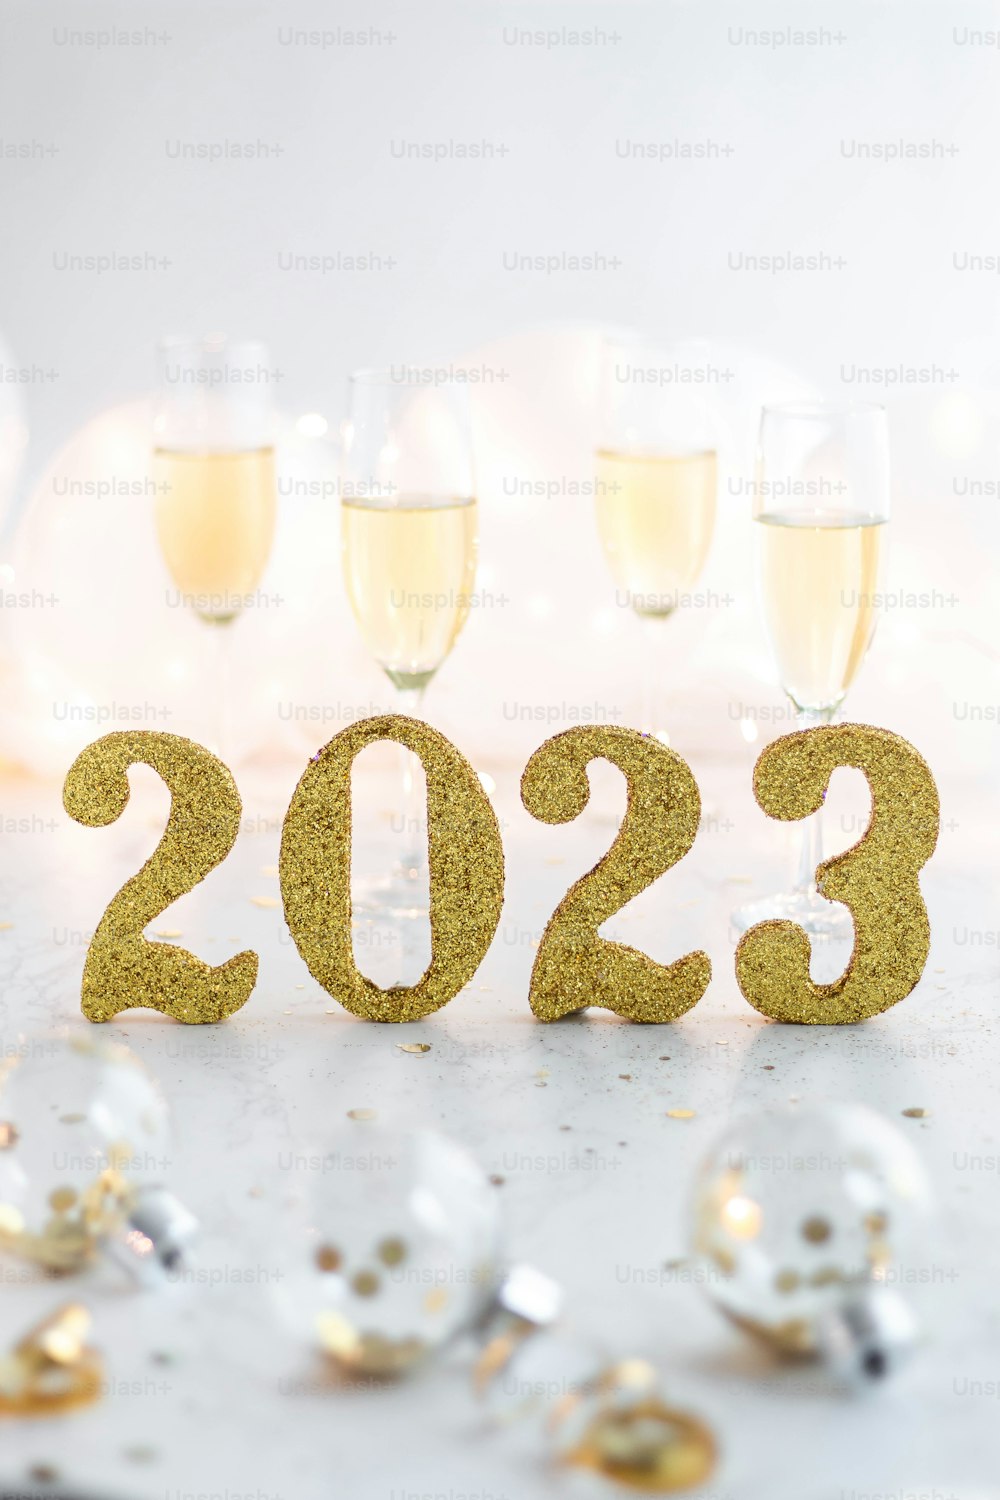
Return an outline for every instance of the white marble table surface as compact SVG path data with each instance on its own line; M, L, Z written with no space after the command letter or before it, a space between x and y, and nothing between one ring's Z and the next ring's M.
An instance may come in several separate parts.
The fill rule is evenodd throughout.
M724 1457L707 1493L721 1500L847 1500L933 1494L966 1500L997 1492L1000 1302L996 1248L1000 1217L997 1000L1000 975L993 808L985 778L952 778L942 787L945 819L938 851L922 877L935 933L928 967L915 994L880 1018L852 1029L772 1025L746 1005L734 984L729 909L784 877L784 835L754 808L744 767L706 764L697 771L710 815L691 855L608 927L662 960L703 945L712 955L715 979L698 1007L673 1027L634 1027L598 1011L548 1027L533 1021L526 998L534 941L565 888L606 849L621 796L614 772L601 767L588 814L563 829L534 824L517 803L518 767L494 767L507 856L507 901L496 941L470 987L439 1013L406 1029L361 1023L340 1009L315 985L290 942L279 909L252 900L274 896L280 816L298 769L243 777L246 828L227 863L170 913L185 946L214 961L247 946L261 955L259 986L245 1009L220 1028L183 1028L149 1012L132 1012L110 1025L159 1076L176 1118L176 1184L205 1224L201 1264L221 1281L138 1294L110 1270L73 1283L25 1282L8 1262L0 1289L0 1328L6 1341L61 1299L84 1297L108 1361L109 1393L97 1407L61 1420L0 1425L0 1479L16 1490L40 1464L88 1492L156 1500L202 1495L280 1500L409 1500L416 1496L517 1500L614 1491L582 1476L553 1470L524 1434L486 1431L457 1359L401 1386L336 1395L309 1387L309 1354L278 1335L268 1283L279 1277L290 1186L281 1154L342 1124L349 1108L374 1108L381 1119L433 1125L462 1139L501 1185L510 1251L561 1280L577 1326L620 1352L648 1355L664 1368L670 1394L716 1427ZM683 1274L659 1276L659 1267L686 1251L686 1205L698 1161L730 1117L793 1099L862 1099L909 1131L933 1175L939 1208L926 1253L932 1279L921 1300L929 1345L897 1383L868 1401L837 1394L815 1370L781 1368L745 1343ZM3 783L0 1040L7 1055L53 1024L76 1024L85 942L108 899L151 849L166 802L147 772L136 774L130 809L113 829L81 829L62 814L58 787L9 778ZM357 835L376 864L392 843L376 812L386 786L377 772L362 780ZM832 797L842 829L864 814L864 791L854 782ZM401 1040L428 1040L429 1054L402 1054ZM687 1123L667 1118L675 1106L696 1111ZM912 1105L929 1111L924 1121L901 1118Z

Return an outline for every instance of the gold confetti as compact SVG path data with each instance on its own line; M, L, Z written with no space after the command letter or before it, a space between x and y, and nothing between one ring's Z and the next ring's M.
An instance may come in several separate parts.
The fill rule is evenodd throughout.
M277 898L269 896L254 896L250 898L251 904L262 909L275 909L280 906L280 902Z
M341 1252L335 1247L330 1245L322 1245L317 1248L315 1255L315 1262L318 1269L325 1274L339 1271L343 1264Z
M749 929L741 938L735 956L739 988L751 1006L776 1020L803 1024L848 1024L879 1014L907 996L918 983L929 953L930 927L918 880L919 871L935 850L939 824L939 801L934 779L925 761L908 742L884 729L845 723L814 728L781 737L763 749L754 770L754 792L759 805L770 817L796 822L820 809L834 769L844 765L861 770L869 783L873 814L863 838L850 849L818 866L817 885L824 897L847 904L854 918L855 944L845 971L834 983L818 984L809 976L810 940L803 929L791 921L767 921Z
M157 1450L149 1445L136 1445L123 1450L123 1455L128 1461L138 1463L151 1463L159 1456Z
M669 1118L677 1120L689 1120L695 1117L695 1111L691 1109L681 1108L675 1108L667 1111L666 1113Z
M443 1287L429 1289L424 1298L424 1309L428 1314L436 1315L444 1311L449 1301L449 1294L447 1289Z
M0 1150L9 1149L16 1145L20 1137L17 1128L13 1123L5 1121L0 1121Z
M183 935L180 929L163 928L154 930L156 936L162 939L174 939L179 938Z
M472 766L448 740L429 725L401 715L385 715L356 722L339 733L314 757L298 784L284 820L280 859L281 887L287 923L298 950L316 981L345 1008L365 1019L388 1022L415 1021L446 1004L472 979L497 930L503 900L504 864L500 829L492 806ZM431 961L417 985L382 989L360 972L354 958L351 925L352 764L360 750L381 740L397 741L418 755L423 763L427 792L430 893Z
M431 1044L427 1043L398 1043L397 1049L405 1053L415 1055L423 1055L431 1052Z
M801 1227L802 1237L809 1243L815 1245L824 1243L831 1237L832 1227L827 1220L819 1216L812 1216L804 1221Z
M672 1493L702 1486L714 1472L719 1458L713 1432L700 1419L668 1407L657 1394L639 1395L634 1400L608 1399L589 1422L579 1442L564 1456L566 1464L587 1469L633 1490L648 1493ZM572 1410L572 1398L563 1404Z
M923 1107L909 1107L902 1110L902 1116L914 1119L923 1119L929 1117L929 1111Z
M348 1118L357 1121L371 1121L377 1119L377 1113L373 1108L360 1107L358 1108L353 1108L347 1111Z
M24 1416L47 1416L88 1405L100 1399L104 1377L103 1362L98 1352L86 1343L91 1321L89 1311L80 1304L66 1304L34 1327L18 1341L9 1355L0 1359L0 1415Z
M400 1264L407 1258L407 1247L405 1241L395 1235L382 1240L377 1248L378 1259L387 1267L394 1267Z
M380 1280L378 1274L371 1270L366 1269L358 1272L353 1276L351 1285L354 1292L358 1297L368 1298L376 1295L380 1288Z
M214 968L184 949L147 940L142 932L179 897L189 891L226 857L238 834L242 804L231 774L218 758L189 739L156 731L135 730L108 734L85 748L71 766L62 789L66 813L89 827L103 827L119 818L129 803L128 768L136 763L150 765L172 793L168 822L154 854L112 899L99 924L86 955L82 987L82 1012L89 1020L102 1023L129 1008L150 1008L190 1024L217 1022L244 1006L256 983L258 960L256 953L245 951Z
M691 1009L703 995L712 974L708 954L693 951L670 965L660 965L636 949L600 937L597 929L687 853L695 839L700 818L700 797L695 779L684 761L660 742L621 726L577 726L546 741L530 758L521 781L521 800L531 816L550 824L566 823L580 816L589 802L588 766L593 759L606 758L624 774L627 788L627 810L613 845L594 868L571 887L546 926L532 970L529 999L534 1014L546 1022L590 1006L602 1007L638 1022L671 1021Z

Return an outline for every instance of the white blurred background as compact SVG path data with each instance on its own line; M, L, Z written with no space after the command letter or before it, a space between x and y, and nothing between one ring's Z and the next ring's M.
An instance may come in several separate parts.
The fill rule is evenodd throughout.
M590 481L600 331L630 326L656 339L703 334L732 378L718 389L723 468L717 535L703 581L709 606L683 612L664 660L679 749L697 757L753 756L786 723L754 604L745 485L760 401L800 390L888 401L895 477L890 589L907 596L887 612L848 711L935 746L936 769L983 771L996 763L1000 669L996 590L1000 477L1000 214L992 188L1000 117L996 7L971 5L226 4L203 4L5 5L9 41L0 60L1 172L8 230L0 244L0 483L5 491L0 658L5 706L0 755L55 777L96 733L131 722L204 738L212 676L199 621L166 603L170 584L156 547L148 473L148 397L158 336L223 330L268 341L282 416L280 528L260 607L238 622L239 740L244 760L301 759L353 718L392 701L349 616L341 583L335 486L346 374L358 364L462 362L484 375L475 393L483 600L427 696L426 711L470 755L512 764L580 717L636 722L638 621L616 598L597 538L591 497L573 492ZM815 256L819 269L747 269L747 257ZM142 269L72 269L81 257L138 257ZM510 269L524 256L554 258L546 270Z

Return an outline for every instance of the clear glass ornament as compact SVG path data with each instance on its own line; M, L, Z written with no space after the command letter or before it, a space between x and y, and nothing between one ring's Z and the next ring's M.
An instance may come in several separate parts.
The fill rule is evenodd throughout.
M865 1106L837 1104L764 1114L737 1125L719 1143L699 1171L693 1209L693 1248L704 1264L706 1287L714 1301L735 1323L789 1354L821 1353L818 1330L823 1319L866 1286L898 1283L918 1240L930 1200L927 1179L917 1153L897 1128Z
M57 1272L75 1271L87 1264L105 1239L125 1232L142 1189L159 1181L168 1165L170 1150L166 1105L152 1079L130 1051L108 1040L84 1035L36 1039L0 1073L0 1247Z
M408 1132L368 1124L336 1134L324 1155L315 1158L317 1176L308 1198L306 1231L298 1240L295 1263L278 1297L282 1312L297 1334L327 1354L341 1370L382 1378L404 1374L467 1328L488 1308L498 1279L499 1209L497 1192L464 1148L426 1129Z

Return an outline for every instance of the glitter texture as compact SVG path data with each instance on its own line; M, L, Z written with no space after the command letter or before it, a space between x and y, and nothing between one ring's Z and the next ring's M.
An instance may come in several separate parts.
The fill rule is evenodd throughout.
M532 756L522 776L521 797L530 815L550 824L570 822L582 814L589 800L588 764L602 757L620 769L627 783L627 809L614 844L593 869L574 884L558 906L541 939L531 976L530 1003L536 1017L548 1021L589 1006L602 1007L635 1021L656 1023L674 1020L692 1008L702 996L711 978L711 962L704 951L693 952L665 966L629 946L598 937L599 927L685 855L694 843L700 818L700 794L688 765L674 752L650 737L620 726L578 726L547 740Z
M129 802L128 768L137 762L151 766L172 793L169 818L159 845L142 869L125 884L107 907L88 949L82 983L82 1011L89 1020L101 1023L130 1008L150 1008L187 1023L215 1023L243 1007L257 982L258 956L246 950L216 968L176 945L148 941L142 933L172 903L195 886L226 857L238 834L242 803L230 772L215 755L186 738L152 730L111 733L85 748L68 771L63 790L64 807L73 819L90 827L108 826L121 815Z
M834 983L816 984L809 974L810 941L800 926L785 920L762 922L742 935L736 954L736 974L742 994L755 1009L778 1021L812 1024L843 1024L857 1022L883 1012L907 996L919 981L929 952L930 927L917 876L936 846L939 823L939 796L929 767L910 743L886 730L860 725L821 726L781 737L763 750L754 769L754 790L758 803L769 816L785 820L803 819L820 809L833 769L843 765L861 770L869 783L873 811L864 837L849 850L821 864L816 873L820 894L848 905L855 925L855 944L845 971Z
M503 898L504 862L499 826L492 807L473 768L449 741L429 725L404 716L388 715L361 720L339 733L313 758L299 782L284 819L280 858L280 880L287 924L298 950L316 981L345 1008L362 1018L385 1022L412 1022L447 1004L472 978L488 949L498 925ZM432 961L416 985L383 989L358 971L351 939L351 767L358 752L381 739L401 743L421 758L427 786Z

